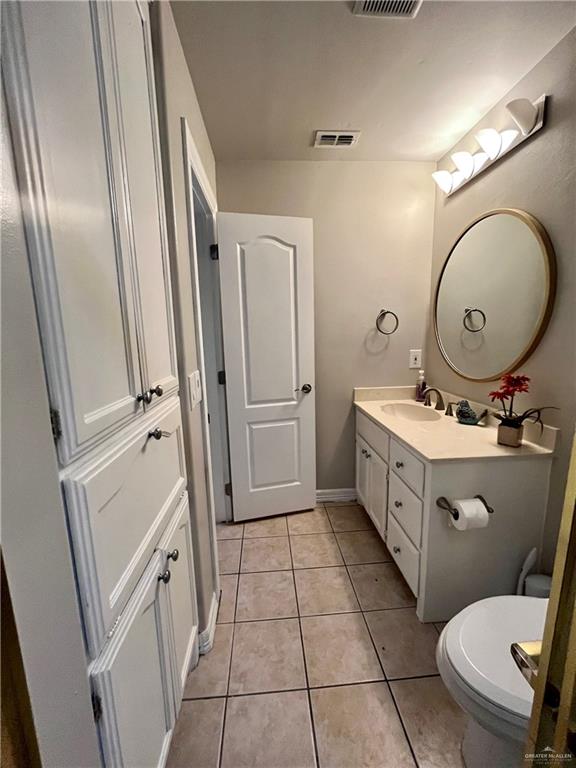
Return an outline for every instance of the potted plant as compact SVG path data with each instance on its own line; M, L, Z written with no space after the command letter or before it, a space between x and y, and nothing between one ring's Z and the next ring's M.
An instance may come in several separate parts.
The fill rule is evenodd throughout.
M534 423L539 423L542 429L544 425L541 419L541 412L546 408L531 408L519 414L514 411L514 399L517 394L529 392L530 377L522 375L505 374L501 379L500 389L489 393L492 402L499 401L502 409L502 413L494 413L494 417L500 421L497 440L498 444L514 447L519 447L522 441L523 431L523 423L528 420Z

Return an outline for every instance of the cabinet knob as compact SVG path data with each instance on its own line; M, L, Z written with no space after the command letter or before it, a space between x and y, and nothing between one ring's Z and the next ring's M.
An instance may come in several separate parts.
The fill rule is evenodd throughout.
M397 554L399 554L401 552L401 548L398 546L394 546L393 548L393 552Z
M365 449L361 449L361 451L362 455L366 456L367 452Z
M371 454L370 453L366 453L366 458L369 459L371 458Z
M163 436L163 432L160 428L156 428L148 432L148 436L149 438L153 438L156 440L160 440Z
M153 395L160 397L163 395L163 389L161 385L157 385L157 386L152 388L149 390L150 400L151 400Z
M158 581L162 581L164 584L168 584L171 578L171 573L168 569L158 576Z
M151 396L150 392L140 394L136 396L138 397L136 398L138 402L144 402L148 404L150 403L152 399L152 394Z
M172 559L174 562L178 560L179 556L179 551L176 547L173 551L168 553L167 557L168 559Z
M401 461L396 461L395 464L396 468L400 469L404 467L404 463Z
M312 390L312 386L309 384L305 384L300 388L296 388L295 390L296 392L300 391L305 394L309 394Z
M394 506L397 508L401 508L403 505L401 501L396 500L394 503Z

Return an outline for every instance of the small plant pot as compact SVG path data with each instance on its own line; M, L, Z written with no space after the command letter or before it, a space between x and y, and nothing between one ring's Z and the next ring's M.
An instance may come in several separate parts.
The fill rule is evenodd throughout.
M518 447L522 444L523 430L523 426L516 427L501 424L498 426L497 441L499 444L511 447Z

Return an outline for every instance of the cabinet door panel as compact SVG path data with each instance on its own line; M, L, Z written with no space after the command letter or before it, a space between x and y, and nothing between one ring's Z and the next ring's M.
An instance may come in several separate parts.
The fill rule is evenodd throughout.
M168 566L171 576L167 587L174 652L174 696L176 709L178 709L197 639L198 626L190 518L187 493L167 529L159 545L168 559Z
M64 484L87 637L92 657L99 651L105 634L124 606L158 541L185 488L185 463L179 401L174 398L165 409L155 411L153 416L142 420L108 450L64 479ZM148 434L156 428L166 433L158 441Z
M65 464L98 442L120 424L132 418L139 408L136 397L141 390L133 300L133 282L120 179L120 151L113 110L107 115L107 98L97 61L91 5L87 3L21 3L23 43L16 43L26 51L25 76L10 78L10 93L20 178L31 210L25 220L52 406L59 411L63 433L59 446L60 460Z
M147 5L133 0L107 4L106 11L111 14L116 60L116 81L121 113L133 244L136 266L142 342L140 346L146 388L161 386L165 393L177 387L177 379L168 257L167 252L155 100L151 53L148 11ZM151 404L158 402L155 396Z
M167 611L165 586L158 578L165 568L165 556L158 552L154 556L132 596L111 640L90 669L92 683L95 693L101 697L102 717L99 723L102 747L106 766L155 768L164 764L174 718L169 667L169 646L166 630Z
M356 487L358 499L365 508L368 509L369 483L369 461L367 460L368 446L358 434L356 440Z
M370 460L370 474L369 507L368 511L375 525L383 536L386 530L387 506L388 484L388 466L377 453L372 450L369 452Z

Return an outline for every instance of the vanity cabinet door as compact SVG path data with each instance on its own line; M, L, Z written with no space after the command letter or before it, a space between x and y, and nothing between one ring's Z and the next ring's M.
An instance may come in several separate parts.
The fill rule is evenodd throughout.
M368 509L369 505L368 501L369 497L369 481L370 463L367 457L369 452L369 447L365 441L357 434L356 441L356 488L357 498L364 507Z
M164 765L172 728L175 717L172 696L172 682L170 672L170 646L168 634L168 609L166 584L159 578L166 568L165 554L157 551L152 558L123 613L112 637L90 669L90 675L94 695L98 697L102 713L98 723L105 766L109 768L134 768L138 766L153 768Z
M129 201L131 233L137 283L137 302L140 336L140 352L145 391L155 390L150 405L155 405L160 394L167 394L178 387L169 269L164 212L163 194L149 24L148 4L134 0L102 4L101 13L108 14L111 22L115 55L115 82L122 122L122 131L127 181L126 190Z
M176 710L179 708L186 679L192 658L197 650L198 624L191 531L188 495L186 494L167 529L159 545L167 560L167 566L170 576L166 589L168 598L173 649L173 667L174 699Z
M369 462L369 494L367 510L381 536L386 533L387 508L388 482L388 464L376 453L370 449L368 454Z

